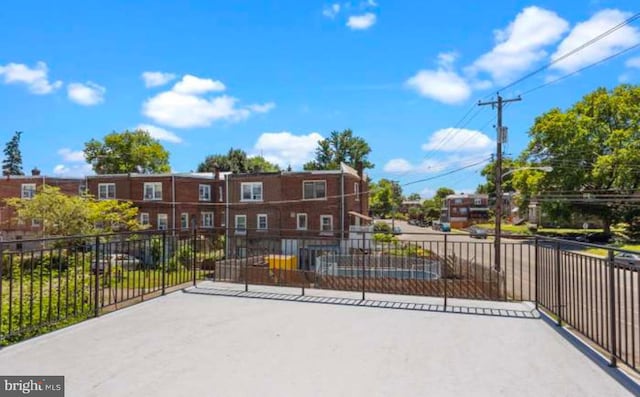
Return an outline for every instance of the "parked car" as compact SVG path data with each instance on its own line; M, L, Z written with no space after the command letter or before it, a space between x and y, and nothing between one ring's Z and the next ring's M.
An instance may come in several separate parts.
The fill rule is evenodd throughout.
M394 226L392 230L392 232L395 236L396 235L402 234L402 229L398 226Z
M488 231L485 229L476 226L472 226L469 230L469 236L472 238L486 239L488 236Z
M441 230L441 222L437 221L433 221L432 224L432 228L434 231L438 231Z
M121 267L126 270L134 270L140 267L141 263L140 259L130 255L121 253L111 254L110 260L110 264L113 266L117 265Z
M451 228L450 223L446 222L442 222L440 225L440 230L444 232L450 232L451 230Z
M595 244L606 244L610 242L613 236L609 233L601 232L594 232L578 236L575 241L585 242Z
M614 264L620 267L625 268L632 270L640 270L640 254L620 252L614 256Z

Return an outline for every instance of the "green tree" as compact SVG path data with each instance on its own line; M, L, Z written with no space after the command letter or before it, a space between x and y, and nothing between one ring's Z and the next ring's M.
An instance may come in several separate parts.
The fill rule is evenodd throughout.
M484 194L495 195L496 191L495 181L496 179L496 162L491 160L481 171L481 175L487 179L485 183L478 185L476 192L480 194ZM502 178L502 188L503 192L513 192L516 190L513 185L513 173L510 173ZM521 166L519 162L510 158L504 157L502 164L503 173L517 168Z
M214 172L216 168L221 172L244 173L267 172L275 172L280 171L280 166L269 162L261 156L249 157L246 152L240 149L234 149L232 146L226 154L216 154L207 156L203 162L198 165L198 172Z
M609 195L613 194L617 196L635 193L640 185L640 175L637 168L640 163L640 86L621 85L610 91L600 88L589 94L566 111L555 108L538 117L529 132L530 142L521 157L522 162L529 165L554 167L552 172L544 173L533 170L524 170L514 175L514 186L528 196L540 196L547 208L553 206L598 217L602 220L605 231L609 231L612 223L625 217L630 208L627 203ZM559 200L545 199L551 194Z
M430 219L440 219L441 209L444 203L444 199L449 195L455 194L455 190L445 187L440 187L436 192L433 198L424 200L422 205L423 211L425 218Z
M352 130L348 129L341 132L335 131L331 132L329 137L318 142L318 146L315 151L315 159L303 165L304 170L335 170L340 169L340 164L344 163L356 169L360 162L364 169L369 169L374 168L374 164L367 159L371 151L369 144L361 137L354 136Z
M371 183L369 188L370 194L370 209L375 215L384 217L388 216L400 206L402 202L402 189L397 182L382 178L378 183Z
M67 236L110 232L118 230L136 230L140 228L137 218L138 210L131 202L120 202L116 200L96 200L90 196L72 196L62 193L59 188L44 185L32 199L12 198L6 200L7 204L16 211L17 217L23 221L34 221L39 222L45 235L60 236Z
M5 175L24 175L22 168L22 159L21 152L19 146L20 142L20 138L22 133L21 131L16 131L13 136L11 140L7 143L4 150L5 158L2 163L3 173Z
M161 173L170 171L169 158L169 153L163 146L146 131L140 130L131 131L127 130L120 133L114 132L105 136L103 142L93 139L85 143L84 153L86 161L92 165L94 171L98 174L143 173Z
M417 201L421 200L421 197L419 193L411 193L407 198L408 201Z

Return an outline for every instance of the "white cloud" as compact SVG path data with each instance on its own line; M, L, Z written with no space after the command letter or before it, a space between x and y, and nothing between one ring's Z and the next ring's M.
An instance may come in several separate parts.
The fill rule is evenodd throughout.
M185 75L179 82L174 85L173 91L178 93L196 95L212 92L224 91L226 88L222 82L216 80L200 78L192 75Z
M156 71L150 72L152 71L147 71L142 73L142 78L147 88L161 86L166 84L171 81L175 79L176 75L171 73L167 73Z
M406 173L410 172L413 168L410 162L406 160L401 158L396 158L398 159L393 159L387 162L383 168L384 172L395 173Z
M270 111L275 108L275 103L271 102L266 102L268 103L261 104L257 104L249 105L248 108L249 109L254 112L259 113L266 113Z
M640 32L636 26L626 25L598 41L584 48L578 52L554 64L551 68L567 72L572 72L592 63L600 60L628 47L640 43ZM606 9L594 14L589 20L576 24L569 34L559 45L551 59L553 61L572 50L622 22L632 15L615 9Z
M295 135L290 132L282 131L284 132L271 132L263 133L258 139L254 146L254 155L262 155L266 160L279 165L284 168L290 165L294 167L300 166L314 158L314 153L318 142L324 138L318 133L314 132L304 135Z
M625 62L625 66L631 68L636 68L640 69L640 57L637 57L629 59Z
M470 97L472 90L466 80L456 73L453 69L453 63L457 57L456 53L450 52L448 53L440 53L438 56L438 66L437 70L420 70L413 76L407 80L405 84L416 91L422 96L431 98L444 103L451 104L461 103Z
M4 66L0 65L0 76L4 76L4 84L25 84L31 93L41 95L48 94L58 89L62 86L62 81L49 82L48 77L48 68L45 62L36 62L36 67L32 68L24 64L9 63Z
M333 19L340 11L341 7L339 3L335 3L328 6L324 8L322 13L325 17Z
M488 149L492 147L494 143L488 136L479 131L459 128L446 128L434 132L430 137L427 143L422 145L422 149L426 151L460 152L467 151L476 151Z
M150 136L156 139L173 143L182 143L182 139L174 133L160 127L148 124L139 124L136 129L145 131L149 132Z
M158 123L178 128L205 127L210 126L213 122L221 120L233 121L237 121L245 119L251 114L250 110L236 107L237 99L226 95L209 99L196 96L183 94L172 91L168 91L159 94L146 101L143 105L143 113Z
M104 102L104 95L107 89L97 84L89 81L85 83L74 83L68 84L67 88L68 98L75 103L85 106L92 106Z
M90 164L73 164L75 165L57 164L53 169L53 174L60 177L81 177L93 174L92 168Z
M220 91L225 89L224 84L219 81L200 78L190 75L185 75L171 90L159 93L143 103L142 113L157 123L176 128L206 127L217 121L228 121L232 122L244 120L254 113L265 113L276 107L272 101L264 104L254 104L243 107L236 106L239 99L226 95L211 98L207 98L201 95L211 91Z
M528 69L534 64L548 56L544 47L557 42L568 29L569 25L567 21L558 16L555 12L534 6L524 8L504 30L496 30L494 34L496 45L491 51L479 57L467 70L470 74L474 75L479 72L486 72L490 74L494 81L503 83Z
M85 162L84 152L80 150L81 151L74 151L68 148L60 148L57 153L61 156L65 162Z
M347 26L353 30L365 30L373 26L376 22L376 15L372 13L364 13L366 14L350 16L347 22Z

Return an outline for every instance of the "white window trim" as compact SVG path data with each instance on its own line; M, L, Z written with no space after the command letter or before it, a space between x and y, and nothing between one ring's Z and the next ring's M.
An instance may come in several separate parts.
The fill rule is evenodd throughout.
M184 212L180 214L180 227L183 229L188 229L189 227L189 214L185 212ZM183 216L185 216L186 214L186 225L183 224Z
M215 221L214 212L212 211L201 212L201 226L204 228L213 228L214 226ZM209 215L211 220L211 222L208 226L205 222L206 216Z
M211 201L211 185L203 184L199 184L199 201ZM203 194L202 188L206 188L204 190L207 192L206 197Z
M360 200L359 183L360 182L354 182L354 189L355 201L359 201Z
M263 201L264 194L263 187L263 183L261 182L242 182L241 184L240 195L240 201L243 202L259 202ZM249 199L245 199L243 194L244 190L244 186L251 186L251 198ZM259 185L260 187L260 198L253 198L253 186L255 185Z
M31 199L35 196L36 192L36 184L32 183L27 183L29 184L22 184L21 187L21 198L24 199ZM30 195L28 196L25 194L27 190L30 192Z
M234 224L234 228L235 234L246 234L247 228L247 215L241 214L239 215L235 215L234 220L235 220ZM244 219L244 228L238 228L238 220L240 219Z
M320 215L320 231L323 232L333 232L333 216L331 215ZM324 223L323 220L328 218L330 220L329 225L330 229L328 230L323 230Z
M140 213L140 224L143 225L150 225L150 217L149 213L145 212L141 212L143 213ZM142 220L146 217L146 223Z
M223 191L223 187L220 185L218 188L218 200L219 202L223 202L224 198L223 195L224 197Z
M308 230L308 217L307 213L297 213L296 216L296 230ZM304 228L301 228L300 225L300 218L304 216L305 222Z
M116 197L116 187L115 183L99 183L98 186L98 199L100 200L104 200L115 199ZM113 197L110 197L109 192L109 187L113 185ZM104 198L101 194L101 188L105 186L105 195Z
M303 200L307 201L320 200L327 200L327 181L325 180L303 180L302 185L302 196ZM307 183L323 183L324 185L324 197L305 198L305 184Z
M165 213L159 213L157 216L157 229L160 230L167 230L168 228L168 215ZM160 219L163 218L166 220L166 224L164 228L160 228L161 224Z
M162 200L163 189L162 188L162 182L145 182L143 188L143 200L148 201L157 201ZM153 189L153 197L151 198L147 198L146 195L147 190L147 186L151 186ZM155 197L158 190L160 194L159 197ZM160 188L160 189L156 189L156 188L159 184Z
M256 229L264 231L264 230L268 230L268 215L263 213L261 214L257 214L256 221ZM260 218L263 217L264 217L265 221L265 227L261 228L260 225Z

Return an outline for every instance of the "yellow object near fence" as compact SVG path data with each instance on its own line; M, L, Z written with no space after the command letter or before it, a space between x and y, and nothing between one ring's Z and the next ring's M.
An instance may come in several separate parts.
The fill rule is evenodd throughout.
M267 255L264 260L268 263L269 269L276 270L276 269L289 270L297 270L297 257L292 255Z

